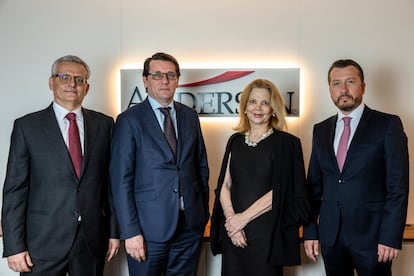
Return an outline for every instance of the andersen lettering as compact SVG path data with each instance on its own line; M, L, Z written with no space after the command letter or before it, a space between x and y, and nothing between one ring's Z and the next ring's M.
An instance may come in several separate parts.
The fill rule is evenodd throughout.
M286 105L286 111L288 116L299 116L299 69L265 69L243 70L237 69L239 71L219 69L185 69L181 71L180 84L176 91L175 100L184 104L194 109L200 116L223 117L227 117L238 116L238 108L242 89L252 80L258 78L264 78L268 79L276 84L283 95ZM136 69L121 69L121 101L123 110L143 101L147 96L141 79L136 76L142 76L142 70Z

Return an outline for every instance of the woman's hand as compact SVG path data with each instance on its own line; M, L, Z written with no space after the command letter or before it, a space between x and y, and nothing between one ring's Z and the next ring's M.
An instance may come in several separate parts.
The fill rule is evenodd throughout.
M245 234L243 230L239 231L230 237L232 242L234 246L243 248L247 247L247 240Z
M225 226L228 236L231 237L238 232L242 230L243 230L247 223L247 221L242 214L243 213L238 213L231 216L230 216L226 219L225 224Z

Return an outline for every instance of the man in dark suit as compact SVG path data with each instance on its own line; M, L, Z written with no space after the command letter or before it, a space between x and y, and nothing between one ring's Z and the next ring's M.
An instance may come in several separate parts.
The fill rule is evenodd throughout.
M179 64L173 56L163 53L157 53L144 61L143 80L148 96L144 101L126 110L118 116L115 126L112 143L110 169L115 208L119 219L121 238L125 240L130 275L181 275L195 275L204 229L209 217L208 198L209 193L208 182L209 173L205 147L197 114L194 110L173 100L180 76ZM172 118L173 124L171 128L163 123L168 122L168 118ZM170 109L165 115L160 108Z
M319 251L319 238L327 276L354 276L354 268L360 276L371 275L391 275L392 260L397 257L401 248L407 211L409 179L409 166L407 140L400 117L370 109L363 102L365 87L363 71L359 64L352 60L339 60L333 63L328 73L328 80L331 97L338 110L338 114L314 126L312 150L308 173L308 186L313 204L314 221L304 228L304 245L307 256L315 261ZM350 129L348 141L341 142L342 132L347 133L345 123L349 120ZM346 156L340 153L343 144ZM336 162L342 155L344 160Z
M32 275L63 276L67 275L84 276L103 275L105 259L110 260L115 256L119 248L119 235L110 192L109 177L109 160L110 142L113 126L113 119L101 113L82 108L82 102L89 89L88 79L90 74L89 66L78 57L69 55L57 59L52 66L52 73L49 79L49 88L53 91L54 101L48 108L25 116L16 120L13 128L6 176L3 193L2 223L3 231L4 251L3 255L7 258L9 267L14 271ZM72 142L78 146L79 158L72 158L70 147ZM69 113L74 113L76 121L71 122L65 117ZM72 136L68 133L73 126L80 135Z

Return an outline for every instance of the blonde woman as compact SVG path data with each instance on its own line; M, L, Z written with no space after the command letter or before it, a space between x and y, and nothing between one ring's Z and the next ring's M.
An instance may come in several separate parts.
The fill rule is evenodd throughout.
M225 152L217 188L211 227L211 242L213 254L222 253L222 275L258 275L283 275L283 266L290 265L298 265L300 261L298 228L308 218L309 204L305 188L305 174L301 144L298 138L286 132L285 107L284 101L275 85L270 81L262 79L257 79L248 84L241 94L240 107L240 123L235 127L236 133L229 138Z

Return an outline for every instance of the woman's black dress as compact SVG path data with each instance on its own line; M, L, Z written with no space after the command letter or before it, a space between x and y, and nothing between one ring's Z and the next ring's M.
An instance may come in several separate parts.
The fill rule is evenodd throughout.
M272 150L272 139L268 138L273 134L258 143L256 147L248 146L245 142L245 136L240 136L235 139L231 146L230 172L232 180L231 189L231 197L234 209L236 213L242 212L257 200L272 189L271 180L272 174L271 170L272 166L270 155ZM271 212L267 212L249 223L244 229L247 239L248 246L244 249L233 245L230 238L226 237L223 242L222 265L222 275L229 276L233 276L252 275L257 276L274 275L282 275L283 268L268 265L266 261L269 252L271 233L272 232L270 216Z

